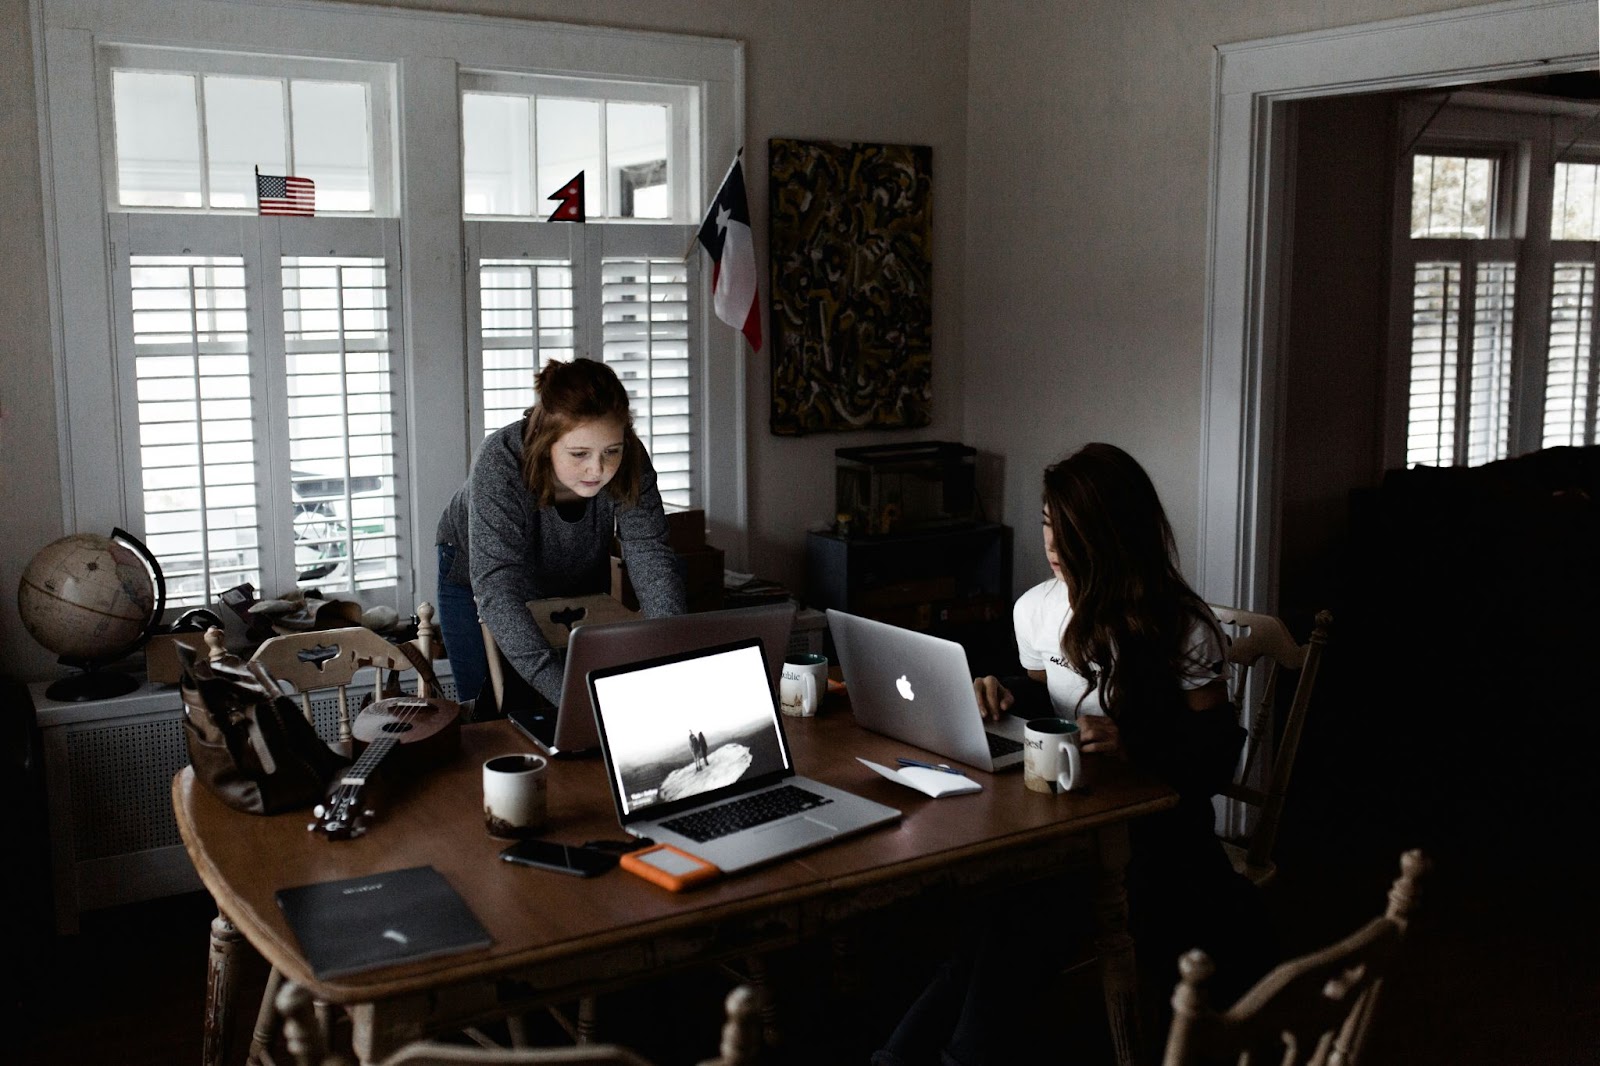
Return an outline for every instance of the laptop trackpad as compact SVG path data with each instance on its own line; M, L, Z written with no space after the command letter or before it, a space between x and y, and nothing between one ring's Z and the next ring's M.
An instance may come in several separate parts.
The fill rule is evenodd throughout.
M787 845L800 846L828 841L836 835L837 831L834 827L807 816L775 822L757 831L764 847L772 847L774 843L780 841Z

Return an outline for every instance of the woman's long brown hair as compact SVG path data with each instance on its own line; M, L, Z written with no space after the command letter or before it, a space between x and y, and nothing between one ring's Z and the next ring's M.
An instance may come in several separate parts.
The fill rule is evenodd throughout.
M1087 679L1090 693L1100 688L1105 706L1115 717L1129 705L1169 689L1190 666L1185 655L1195 619L1215 626L1213 612L1180 574L1172 531L1153 484L1141 466L1124 450L1106 443L1092 443L1045 470L1042 501L1051 521L1053 541L1073 611L1062 637L1062 653L1072 669Z
M617 472L605 488L621 504L631 506L637 502L645 450L634 430L629 396L613 370L601 361L587 359L565 361L552 360L539 371L536 378L537 402L525 411L523 420L521 470L525 485L543 507L552 503L556 485L551 458L552 447L559 438L580 424L601 419L615 420L624 428L624 446Z

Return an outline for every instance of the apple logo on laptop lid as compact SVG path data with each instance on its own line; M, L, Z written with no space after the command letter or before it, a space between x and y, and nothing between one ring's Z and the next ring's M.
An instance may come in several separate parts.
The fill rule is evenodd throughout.
M901 697L908 701L913 701L915 697L912 686L906 674L902 674L896 681L896 687Z

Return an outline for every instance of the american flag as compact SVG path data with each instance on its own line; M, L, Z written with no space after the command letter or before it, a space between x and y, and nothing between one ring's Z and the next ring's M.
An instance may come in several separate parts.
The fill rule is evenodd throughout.
M256 178L258 201L258 214L265 215L312 216L316 213L314 183L311 179L289 176L266 175L257 171Z

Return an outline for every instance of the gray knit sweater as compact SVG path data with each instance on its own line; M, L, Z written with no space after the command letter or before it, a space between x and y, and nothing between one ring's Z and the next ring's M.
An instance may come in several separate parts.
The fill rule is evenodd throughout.
M484 440L466 482L443 511L436 533L436 543L457 545L457 553L448 580L472 588L480 612L505 658L531 686L553 702L560 702L563 667L561 656L551 648L525 606L529 600L609 591L610 583L610 549L613 531L619 539L628 574L645 617L681 614L686 610L684 584L674 554L668 546L666 520L653 466L645 459L638 502L632 508L621 504L605 489L589 500L576 520L563 519L554 506L540 507L525 485L520 470L522 421L505 426Z

